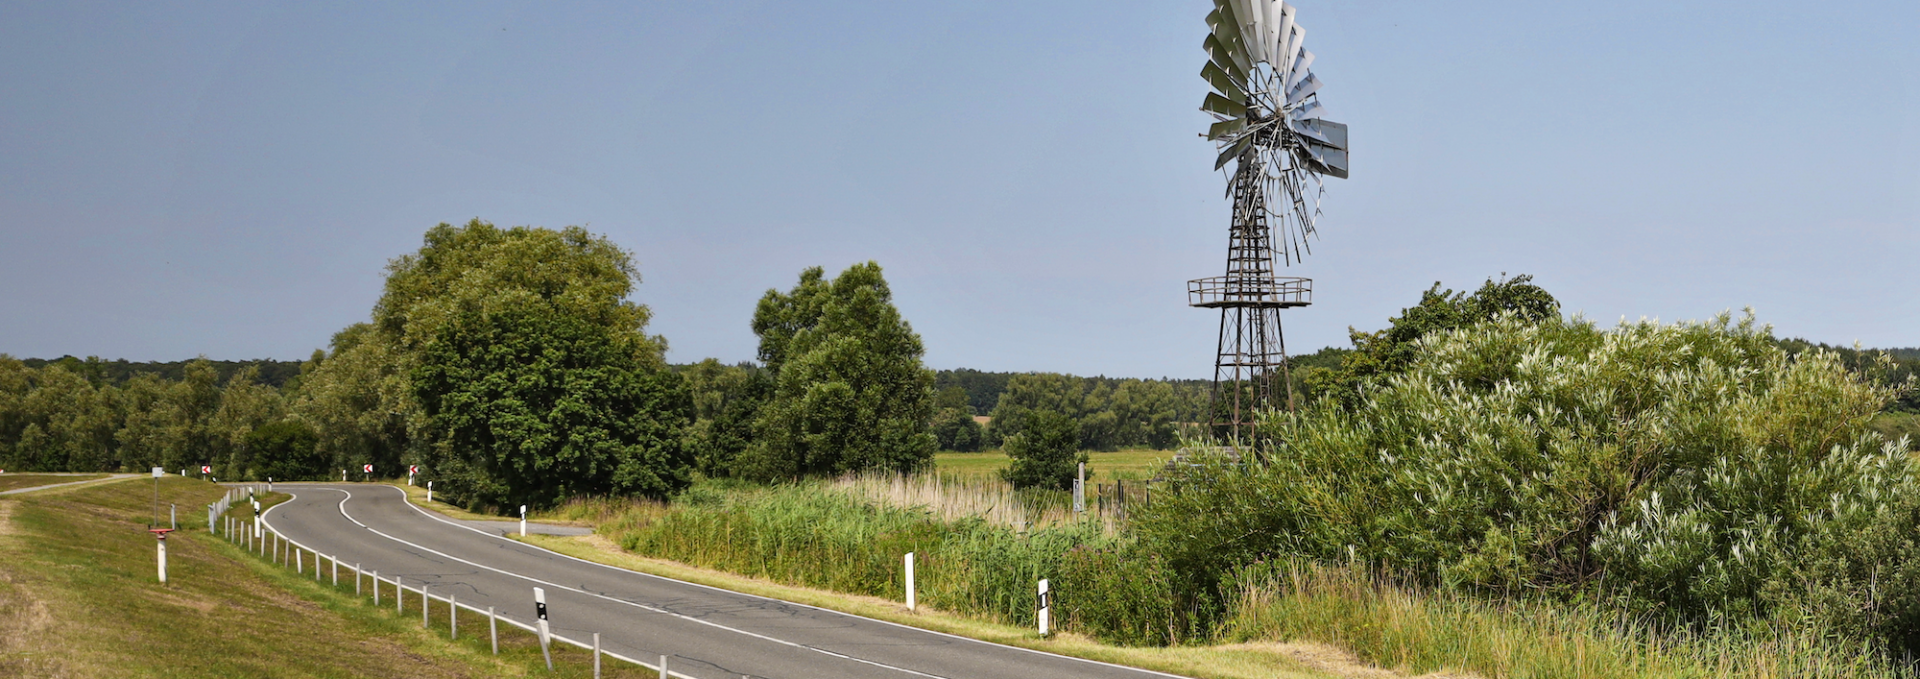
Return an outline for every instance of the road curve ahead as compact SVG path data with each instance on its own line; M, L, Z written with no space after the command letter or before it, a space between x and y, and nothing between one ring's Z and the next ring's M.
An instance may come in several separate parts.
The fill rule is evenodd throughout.
M664 654L674 675L702 679L776 678L781 679L1026 679L1036 677L1075 679L1161 679L1174 676L978 641L772 599L732 592L582 561L454 522L407 503L402 490L390 486L337 484L276 484L294 499L271 508L263 518L268 527L302 546L379 573L383 581L399 576L411 590L424 583L434 597L454 596L461 605L496 608L502 617L525 625L534 622L533 587L545 588L554 635L584 641L597 631L607 652L652 663ZM445 608L436 608L432 616L444 623ZM418 610L416 595L409 595L408 610Z

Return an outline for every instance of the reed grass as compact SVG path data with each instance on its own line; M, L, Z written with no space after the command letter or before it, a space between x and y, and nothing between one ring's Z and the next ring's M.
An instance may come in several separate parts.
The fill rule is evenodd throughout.
M1883 657L1865 643L1844 641L1793 620L1757 622L1743 627L1673 628L1625 613L1623 608L1586 601L1540 598L1494 598L1405 586L1358 566L1303 564L1277 568L1246 581L1220 633L1221 641L1312 641L1340 647L1371 663L1415 673L1462 669L1489 677L1572 677L1584 679L1671 678L1753 679L1850 677L1872 679L1914 676L1911 670Z

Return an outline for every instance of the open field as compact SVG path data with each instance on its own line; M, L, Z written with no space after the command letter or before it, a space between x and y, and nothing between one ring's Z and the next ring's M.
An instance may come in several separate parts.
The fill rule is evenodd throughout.
M107 478L107 474L45 474L23 473L0 474L0 491L90 480L94 479Z
M1131 481L1153 478L1174 452L1169 450L1156 450L1143 448L1106 452L1089 452L1091 483L1109 482L1116 479ZM1000 470L1007 467L1010 459L998 449L974 453L943 452L935 454L935 470L943 476L976 477L997 477Z
M463 639L448 642L444 628L422 630L415 615L399 615L355 596L349 581L336 589L269 563L203 531L204 507L224 491L211 483L169 476L160 481L160 502L179 504L183 530L169 538L169 584L155 582L155 544L146 529L152 510L152 480L143 479L47 491L0 499L0 676L71 677L118 676L153 677L474 677L546 675L534 636L502 625L502 655L489 654L484 617L462 616ZM559 677L591 676L588 653L565 647L556 653ZM647 676L641 670L612 662L613 676ZM236 503L235 515L252 513Z

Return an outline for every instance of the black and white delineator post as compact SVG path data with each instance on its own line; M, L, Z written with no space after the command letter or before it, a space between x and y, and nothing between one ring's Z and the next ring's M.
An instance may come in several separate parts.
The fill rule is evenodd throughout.
M906 604L909 610L916 610L915 565L915 555L912 551L905 555L904 563L905 569L905 586Z
M524 538L527 534L527 521L526 517L527 511L527 506L523 504L520 507L520 535Z
M540 643L549 671L553 668L549 649L550 639L550 628L548 618L548 611L543 588L535 587L534 592Z
M429 481L427 484L427 501L430 505L432 501L432 494L433 490L432 487L433 482Z
M1044 637L1050 633L1050 599L1049 582L1046 578L1038 581L1037 610L1037 623L1039 635Z
M167 584L167 563L166 534L173 529L154 528L149 531L155 533L158 540L157 564L159 584Z

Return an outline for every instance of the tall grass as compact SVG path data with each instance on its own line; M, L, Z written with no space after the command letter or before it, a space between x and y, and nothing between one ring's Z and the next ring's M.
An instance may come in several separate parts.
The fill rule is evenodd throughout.
M1420 673L1452 668L1469 670L1490 677L1572 677L1602 679L1653 677L1747 679L1853 677L1870 679L1913 676L1909 670L1880 656L1869 643L1840 641L1792 620L1756 621L1741 627L1671 628L1625 613L1623 608L1579 600L1528 598L1499 599L1406 586L1357 566L1294 564L1266 569L1246 578L1219 636L1225 641L1308 640L1339 646L1374 664Z
M1074 518L1068 493L1056 490L1016 489L999 478L973 475L939 475L858 474L839 477L825 487L845 493L857 500L872 504L903 509L920 510L947 521L974 519L1020 531L1070 522Z
M890 493L884 483L812 483L766 488L721 490L697 488L671 507L634 506L598 529L631 552L793 584L896 599L904 596L902 557L908 552L916 553L918 600L937 608L1003 622L1024 622L1031 617L1034 581L1052 574L1065 554L1078 544L1104 544L1111 540L1096 523L1057 523L1022 531L972 515L950 520L921 504L907 509L860 497L859 492ZM974 500L955 495L949 511ZM916 484L904 483L899 492L908 493Z

